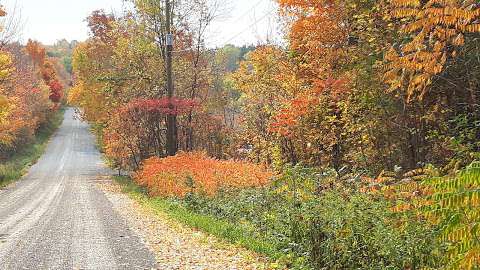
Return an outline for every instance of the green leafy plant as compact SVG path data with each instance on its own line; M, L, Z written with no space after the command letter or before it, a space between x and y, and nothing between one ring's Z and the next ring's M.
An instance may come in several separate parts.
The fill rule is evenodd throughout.
M448 257L447 264L450 269L478 269L480 263L480 162L475 162L454 176L432 178L425 183L430 190L431 195L427 197L420 209L425 212L429 218L440 225L441 230L440 239L447 244Z
M416 218L412 213L393 213L389 202L376 197L346 189L338 183L338 177L331 171L322 172L317 169L307 168L297 165L285 167L283 173L269 187L231 190L222 190L212 197L193 193L176 201L190 211L233 224L242 229L244 235L269 243L279 256L272 257L279 265L292 269L417 269L424 267L436 267L439 253L436 244L435 230Z

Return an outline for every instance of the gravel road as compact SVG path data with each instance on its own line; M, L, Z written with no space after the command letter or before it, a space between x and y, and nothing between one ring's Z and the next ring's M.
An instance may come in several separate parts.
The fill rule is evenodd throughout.
M76 119L73 109L68 109L65 114L65 120L49 144L44 155L23 179L5 189L0 191L0 269L149 269L156 268L155 258L142 239L129 227L128 222L115 211L112 204L98 186L111 172L107 169L94 145L94 139L88 129L88 125Z

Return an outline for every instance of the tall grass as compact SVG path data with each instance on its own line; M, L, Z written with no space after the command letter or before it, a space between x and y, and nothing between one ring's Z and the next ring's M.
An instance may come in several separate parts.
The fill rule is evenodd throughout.
M35 164L44 152L50 138L62 123L65 110L61 109L50 118L38 131L33 142L31 144L27 144L5 161L0 161L0 187L3 187L21 178L26 172L31 165Z

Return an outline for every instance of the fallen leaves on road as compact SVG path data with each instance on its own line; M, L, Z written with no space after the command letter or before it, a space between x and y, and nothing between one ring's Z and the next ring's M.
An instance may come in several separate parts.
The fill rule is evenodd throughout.
M105 182L99 185L108 198L112 203L115 210L123 216L130 226L145 242L148 247L154 252L157 259L159 269L171 270L190 269L202 270L213 269L243 269L247 270L262 269L266 269L266 265L265 260L256 254L243 248L239 248L221 241L214 237L187 227L171 219L165 214L154 212L153 210L130 198L125 194L121 193L121 189L117 184Z

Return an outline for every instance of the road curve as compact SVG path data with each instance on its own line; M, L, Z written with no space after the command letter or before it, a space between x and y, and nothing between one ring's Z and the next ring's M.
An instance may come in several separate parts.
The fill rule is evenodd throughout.
M73 109L67 109L63 123L49 144L44 155L23 179L0 192L0 269L155 269L155 259L141 239L129 227L126 221L114 210L110 201L97 187L97 183L111 173L106 167L94 145L94 139L87 124L76 119Z

